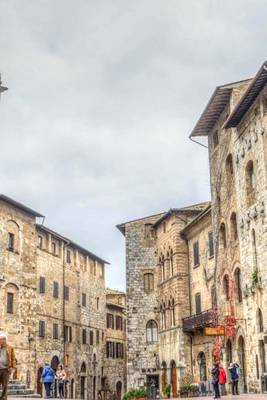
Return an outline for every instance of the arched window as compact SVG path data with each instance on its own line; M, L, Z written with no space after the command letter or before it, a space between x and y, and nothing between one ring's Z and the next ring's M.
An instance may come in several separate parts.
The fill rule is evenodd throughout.
M252 241L252 253L253 261L253 265L254 271L257 267L257 249L256 236L255 231L253 228L251 233Z
M167 382L167 365L165 361L163 361L161 366L162 376L161 380L162 382L162 388L164 388L166 386Z
M229 288L229 276L227 275L225 275L223 279L223 291L227 301L228 300L229 300L230 291Z
M230 339L228 339L226 345L226 357L227 365L231 365L230 364L232 361L232 343Z
M172 299L171 306L171 325L174 326L175 326L176 323L175 318L175 306L174 299Z
M200 381L206 381L207 379L206 359L204 352L200 352L198 355L197 360L199 367L199 371Z
M160 269L161 279L162 283L165 279L165 270L164 259L163 255L162 255L159 260Z
M18 252L19 250L19 228L18 224L14 221L10 220L7 224L8 235L7 240L7 247L9 251L14 252Z
M241 273L239 268L236 268L235 273L234 271L235 282L237 297L239 302L242 302L242 297L241 280Z
M167 277L171 277L170 270L170 257L169 252L167 252L165 260L166 265L165 265L167 276Z
M237 223L237 219L236 214L234 211L231 215L230 219L231 235L231 239L235 241L238 239Z
M263 332L264 331L263 316L261 309L259 308L257 311L256 320L257 318L257 328L259 333Z
M8 283L5 288L6 296L6 312L9 314L17 314L18 306L18 287L15 285L11 283Z
M148 343L158 342L158 330L157 323L153 320L149 320L146 326L146 338Z
M152 273L148 273L144 274L144 289L146 292L150 292L154 290L154 274Z
M246 185L247 195L249 195L256 190L256 178L254 169L254 165L252 160L251 160L247 163L246 168Z
M171 278L173 275L173 252L174 251L170 250L169 259L169 274Z
M211 289L211 300L212 308L215 309L216 309L217 305L217 303L216 288L214 284Z
M86 365L84 361L81 366L81 371L79 372L83 373L86 373Z
M228 177L233 176L234 171L233 168L233 159L232 154L229 154L226 159L226 170Z
M166 329L167 324L166 323L166 306L164 302L163 305L163 329Z
M220 241L223 247L225 248L226 246L226 230L225 225L223 222L220 227Z

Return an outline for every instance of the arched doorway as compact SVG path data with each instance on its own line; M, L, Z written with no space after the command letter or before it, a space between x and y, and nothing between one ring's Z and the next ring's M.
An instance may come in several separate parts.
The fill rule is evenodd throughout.
M232 343L230 339L228 339L226 345L226 361L228 367L232 361L233 363L232 352Z
M43 392L43 386L41 378L42 376L43 369L41 366L38 370L37 375L37 394L39 394L42 398Z
M206 359L204 352L200 352L197 358L197 360L199 367L199 373L200 381L206 381L207 379Z
M57 356L53 356L53 357L50 364L52 369L55 371L57 370L59 363L59 358Z
M175 361L172 361L170 365L171 377L171 378L172 394L174 397L177 396L177 374L176 365Z
M74 397L74 380L72 377L70 385L70 398L73 399L74 399L75 395Z
M93 379L93 400L96 400L96 376L94 376Z
M122 382L120 381L118 381L116 385L116 390L117 400L121 400L122 390Z
M81 399L85 399L86 397L86 365L83 361L80 372L80 397Z
M240 385L242 390L246 393L247 391L246 374L245 355L245 342L243 336L240 336L238 340L238 354L240 370Z
M162 392L167 383L167 365L165 361L163 361L161 367L162 373L161 378Z

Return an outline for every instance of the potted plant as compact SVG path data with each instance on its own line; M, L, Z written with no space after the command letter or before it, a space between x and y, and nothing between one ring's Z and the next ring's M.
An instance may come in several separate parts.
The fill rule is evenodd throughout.
M144 400L147 398L147 394L145 389L143 388L139 388L141 389L136 389L135 392L135 399Z
M166 384L163 388L163 394L168 398L170 398L171 392L171 384Z

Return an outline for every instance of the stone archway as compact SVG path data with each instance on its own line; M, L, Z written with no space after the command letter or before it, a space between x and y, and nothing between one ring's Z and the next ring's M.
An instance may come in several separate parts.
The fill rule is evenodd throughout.
M206 357L203 351L198 354L197 360L199 367L199 377L201 382L206 381L207 379L207 374L206 361Z
M177 372L176 365L175 361L171 361L170 368L170 378L172 389L172 393L173 397L177 396Z
M117 400L121 400L122 390L122 382L120 381L118 381L116 385L116 390Z
M161 365L161 372L162 370L161 379L161 389L163 392L164 387L167 385L167 365L165 361L163 361Z
M70 398L73 399L75 398L75 391L74 384L74 380L72 377L70 384Z
M57 357L56 355L52 357L51 362L50 364L52 369L55 371L57 370L59 364L59 360L58 355Z
M81 399L85 399L87 398L86 383L86 374L87 370L86 369L86 365L84 361L81 366L80 375L80 397Z

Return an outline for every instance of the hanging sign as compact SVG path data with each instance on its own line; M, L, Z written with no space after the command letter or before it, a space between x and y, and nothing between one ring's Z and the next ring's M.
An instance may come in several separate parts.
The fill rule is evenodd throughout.
M204 334L208 336L224 336L225 334L225 330L223 326L217 326L215 327L205 327L204 330Z

